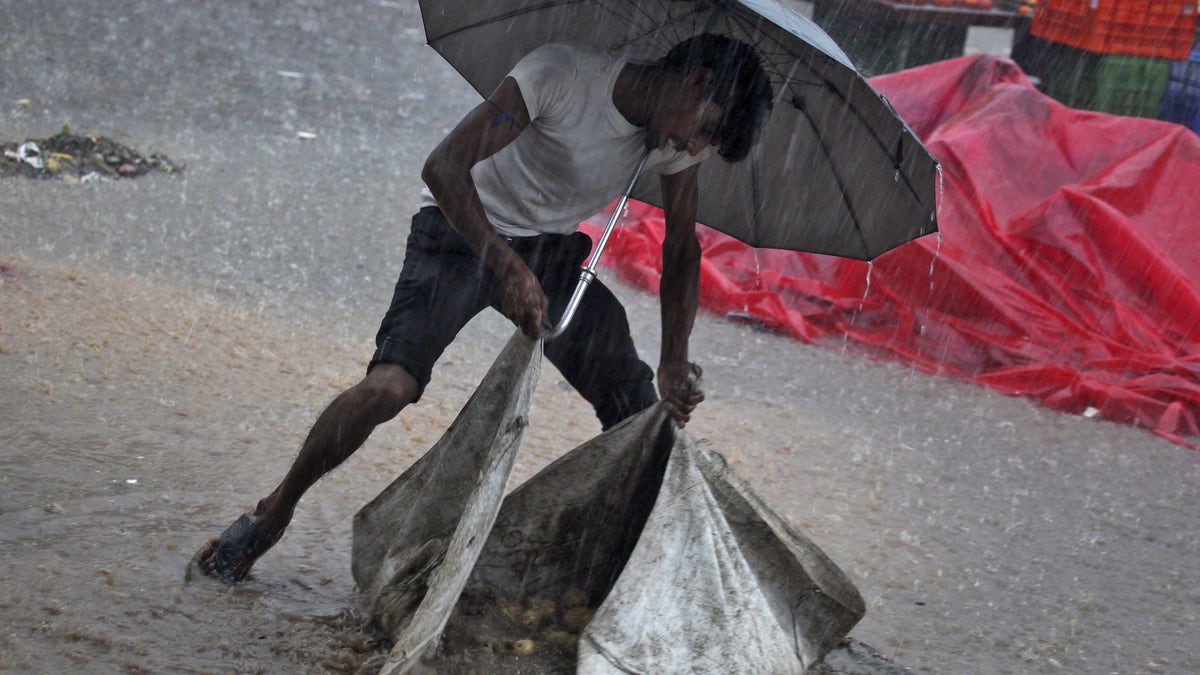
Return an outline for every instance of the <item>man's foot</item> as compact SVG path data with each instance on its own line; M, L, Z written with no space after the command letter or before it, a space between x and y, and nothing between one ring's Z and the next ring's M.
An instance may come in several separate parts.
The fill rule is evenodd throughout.
M273 546L278 537L274 541L261 533L254 527L254 518L249 514L243 514L218 537L212 539L204 544L191 560L186 571L185 578L190 579L193 570L230 584L242 581L249 572L255 561Z

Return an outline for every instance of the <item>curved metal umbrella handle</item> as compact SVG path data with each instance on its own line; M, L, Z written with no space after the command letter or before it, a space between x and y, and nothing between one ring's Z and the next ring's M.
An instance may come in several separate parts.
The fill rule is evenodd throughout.
M645 165L651 151L647 149L642 155L637 164L629 182L612 213L600 239L587 262L582 268L579 281L557 325L541 336L545 340L555 339L563 333L572 319L588 286L596 277L595 268L612 232Z

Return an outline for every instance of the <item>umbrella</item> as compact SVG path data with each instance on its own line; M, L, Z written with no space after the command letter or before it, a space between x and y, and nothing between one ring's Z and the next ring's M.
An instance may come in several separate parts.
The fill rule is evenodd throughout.
M699 33L720 33L754 46L762 58L775 94L774 108L760 141L741 163L707 160L700 171L698 221L755 247L794 250L868 260L912 239L936 231L937 164L887 100L869 85L834 41L791 4L774 0L420 0L427 41L481 94L489 96L520 58L538 46L553 42L582 42L625 51L648 60L656 59L677 43ZM634 175L629 197L662 206L659 180Z

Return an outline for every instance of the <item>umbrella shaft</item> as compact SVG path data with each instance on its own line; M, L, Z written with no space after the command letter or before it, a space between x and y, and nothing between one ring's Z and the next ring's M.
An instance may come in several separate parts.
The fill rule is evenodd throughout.
M596 277L595 270L599 259L638 179L645 165L650 153L648 148L642 155L635 168L628 184L617 203L600 238L587 262L581 270L580 278L559 322L550 332L543 335L544 339L548 340L556 338L564 332L580 303L587 288Z
M619 199L593 252L583 269L594 272L599 259L621 214L649 156L650 150L646 150L641 157L624 192Z

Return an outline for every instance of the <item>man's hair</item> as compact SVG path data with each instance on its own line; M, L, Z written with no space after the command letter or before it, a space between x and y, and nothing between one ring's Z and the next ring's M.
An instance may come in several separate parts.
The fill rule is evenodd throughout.
M756 51L749 45L725 36L707 33L692 37L678 44L659 60L660 65L686 73L703 66L715 71L706 93L707 98L723 110L715 138L718 145L718 154L727 161L736 162L746 157L752 147L760 139L766 119L772 108L773 91Z

